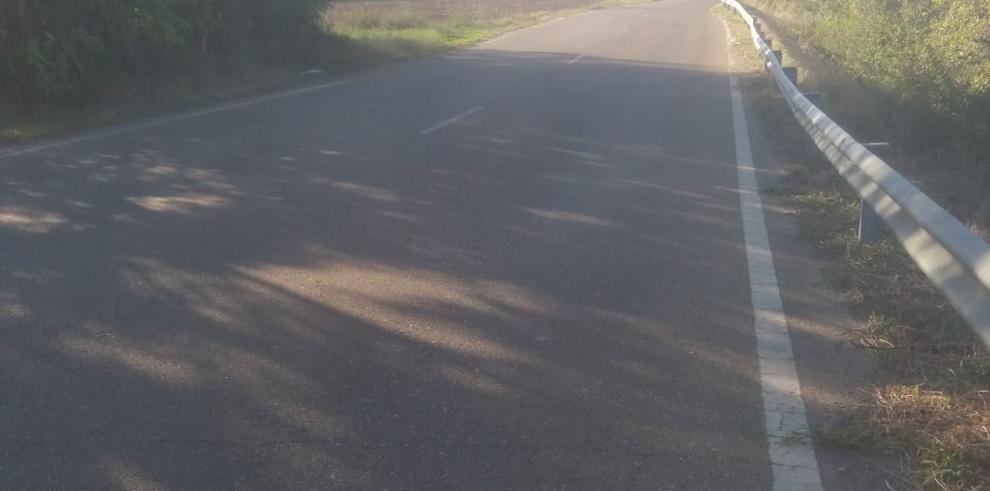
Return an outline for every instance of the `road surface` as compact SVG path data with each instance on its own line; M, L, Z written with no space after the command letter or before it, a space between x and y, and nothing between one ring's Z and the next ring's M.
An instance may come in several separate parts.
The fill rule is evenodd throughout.
M0 159L0 489L770 489L774 480L768 453L738 182L724 30L706 0L667 1L595 11L513 33L478 47L359 73L327 87L43 147Z

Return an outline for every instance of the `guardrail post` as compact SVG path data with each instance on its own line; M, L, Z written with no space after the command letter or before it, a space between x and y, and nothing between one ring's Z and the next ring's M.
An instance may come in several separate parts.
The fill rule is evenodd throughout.
M861 200L861 208L858 231L858 237L860 242L864 244L874 244L880 242L883 237L883 227L882 220L870 204Z
M797 85L798 81L798 68L794 66L789 66L785 67L781 67L785 75L793 84Z
M884 225L882 220L872 206L865 201L861 201L861 208L858 232L858 236L861 243L868 244L874 244L880 242L884 237ZM890 144L886 142L876 142L872 143L865 143L863 146L882 159L885 159L889 154Z

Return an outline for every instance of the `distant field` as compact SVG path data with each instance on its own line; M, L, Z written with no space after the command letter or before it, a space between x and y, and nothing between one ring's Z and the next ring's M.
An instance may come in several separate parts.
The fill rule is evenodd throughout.
M473 0L355 0L334 3L326 10L325 21L332 31L366 46L379 56L387 58L405 57L431 50L469 45L487 38L555 16L590 8L641 2L630 0Z
M328 11L328 19L332 21L334 15L339 14L346 16L353 15L354 12L401 12L414 13L422 19L440 20L454 16L458 16L490 19L544 11L557 11L584 7L603 3L599 0L434 0L345 0L333 4Z

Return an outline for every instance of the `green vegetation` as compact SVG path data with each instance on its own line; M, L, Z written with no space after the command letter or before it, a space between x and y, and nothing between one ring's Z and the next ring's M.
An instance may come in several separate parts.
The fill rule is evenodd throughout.
M893 136L905 150L928 151L934 144L941 148L932 155L947 156L946 148L953 147L950 162L939 162L938 165L980 166L983 173L990 172L990 160L985 157L990 149L990 49L990 3L986 0L756 0L756 4L768 13L786 22L805 46L845 71L885 98L885 125L896 132Z
M537 16L494 18L474 18L460 13L439 15L435 12L417 7L407 3L391 4L358 3L331 10L329 24L333 32L350 39L381 57L388 59L402 58L448 48L452 48L474 44L503 32L538 20Z
M0 89L23 107L46 102L69 103L104 94L145 80L163 77L177 70L186 71L194 64L252 60L265 63L306 61L315 55L312 46L325 35L316 22L323 11L325 0L285 0L278 2L263 0L98 0L79 2L52 0L12 0L0 5Z
M338 73L387 61L473 44L507 31L581 9L635 2L631 0L348 0L334 3L327 0L4 0L0 8L0 144L28 140L63 131L118 122L212 102L251 95L302 81L300 73L318 69L323 73Z
M457 46L481 39L491 21L486 19L471 19L460 14L440 13L418 8L408 3L388 4L358 3L331 11L329 22L334 31L351 38L364 41L375 40L385 41L406 40L412 44L420 44L428 47Z
M0 140L15 141L75 127L113 122L226 98L242 96L286 83L299 68L312 65L327 57L328 50L338 45L320 23L326 0L98 0L76 1L52 0L11 0L0 2L0 116Z
M516 0L456 2L447 2L440 0L386 0L381 2L361 1L340 3L328 10L327 23L333 32L349 39L385 58L400 58L438 50L467 46L515 29L547 20L552 17L574 13L583 9L625 4L639 3L645 0L548 0L536 1Z

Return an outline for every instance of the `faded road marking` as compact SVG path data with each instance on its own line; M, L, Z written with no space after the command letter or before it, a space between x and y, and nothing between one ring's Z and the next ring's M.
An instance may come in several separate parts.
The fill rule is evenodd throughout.
M770 462L772 467L774 491L819 491L823 489L817 460L812 442L785 314L783 308L755 170L742 98L736 77L730 77L733 120L741 209L758 352L761 387ZM726 40L732 41L726 24Z
M472 115L485 109L485 106L478 106L467 111L419 132L421 136L428 135L438 130L462 120Z
M565 63L568 65L570 65L579 61L587 56L586 54L581 54Z

